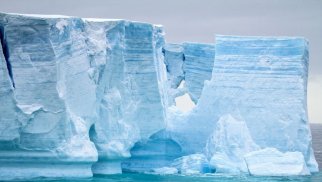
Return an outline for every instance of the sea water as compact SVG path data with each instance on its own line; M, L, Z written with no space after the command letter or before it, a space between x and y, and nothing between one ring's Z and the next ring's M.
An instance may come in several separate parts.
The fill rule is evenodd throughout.
M154 181L177 182L207 182L211 181L230 182L240 181L243 182L266 182L285 181L308 182L312 181L313 182L322 182L322 172L321 172L308 176L301 176L279 177L258 177L246 175L226 175L212 174L184 176L182 175L164 175L142 174L137 174L131 173L115 175L97 175L92 178L82 179L62 179L40 178L31 180L29 181L36 182L43 182L47 181L54 182L140 182L145 181L150 182ZM24 179L20 181L25 181Z

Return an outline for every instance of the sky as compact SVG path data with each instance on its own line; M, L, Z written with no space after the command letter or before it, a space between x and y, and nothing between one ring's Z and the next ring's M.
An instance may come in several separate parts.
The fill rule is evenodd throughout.
M162 0L158 1L154 0L0 0L0 11L4 12L38 14L57 14L75 16L90 18L109 18L124 19L140 21L163 25L166 33L166 38L167 42L172 42L179 43L187 41L192 42L197 42L214 43L216 34L229 35L279 36L299 36L304 37L309 41L310 57L309 73L308 94L308 105L309 119L311 123L322 123L322 0Z

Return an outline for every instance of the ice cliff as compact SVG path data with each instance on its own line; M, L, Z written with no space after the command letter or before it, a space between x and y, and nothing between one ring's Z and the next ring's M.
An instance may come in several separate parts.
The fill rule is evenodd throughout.
M44 177L88 177L94 174L111 174L125 172L147 172L160 174L233 173L248 173L252 175L307 175L318 170L311 144L311 136L308 124L306 102L306 90L308 69L308 43L304 38L216 36L216 43L212 44L190 43L172 44L165 43L162 26L125 20L103 19L85 19L74 17L58 16L7 14L0 13L0 179ZM192 111L183 113L176 107L175 98L187 93L196 106Z

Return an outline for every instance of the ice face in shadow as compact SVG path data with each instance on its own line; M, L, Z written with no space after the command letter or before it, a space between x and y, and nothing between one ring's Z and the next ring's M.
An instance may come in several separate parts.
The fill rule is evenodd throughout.
M181 44L173 44L167 43L169 44L165 44L163 49L164 55L164 62L166 66L167 74L168 75L167 77L169 81L170 88L177 88L180 84L181 82L184 78L184 72L183 68L184 58L183 48Z
M211 79L211 75L214 62L215 52L215 48L214 44L187 43L183 43L184 55L184 62L183 69L185 73L185 82L190 96L193 101L197 103L200 97L202 89L204 86L204 81Z
M195 104L197 103L206 80L210 80L212 71L215 54L215 48L214 44L190 43L187 42L182 44L173 44L169 43L164 45L164 58L167 69L168 82L169 86L168 94L169 99L169 105L173 105L176 97L183 95L187 92ZM182 84L183 81L184 83L183 87L180 87Z
M1 42L0 43L0 98L1 102L0 107L0 124L1 122L0 129L0 148L11 148L14 144L14 140L18 138L19 136L19 129L21 125L21 124L18 119L19 115L19 110L16 106L13 93L13 85L10 76L8 67L7 62L3 53L4 53ZM3 33L1 32L0 32L1 35Z
M12 122L8 128L16 128L11 137L0 141L1 145L7 143L1 150L1 164L0 168L2 179L13 177L18 178L44 176L70 176L79 177L92 176L91 166L97 159L97 154L94 144L89 140L88 131L95 118L95 83L90 79L88 71L90 66L86 51L85 35L83 33L84 25L80 18L67 18L63 17L49 18L8 14L0 14L1 39L6 49L6 60L10 68L10 75L5 70L6 76L0 78L3 84L3 78L7 79L8 74L12 77L10 86L2 84L0 90L7 89L8 96L4 97L6 105L1 105L2 113L8 113ZM2 127L6 121L8 117L1 114ZM4 60L1 59L2 73ZM1 134L1 139L6 135ZM17 171L13 176L12 171ZM68 169L71 164L73 168ZM21 166L21 162L26 164Z
M122 168L124 172L160 172L164 170L160 169L164 167L170 166L173 161L177 158L181 157L182 155L181 147L174 141L171 138L168 133L164 130L158 132L151 136L148 140L144 140L137 143L135 145L131 150L131 158L130 158L122 163Z

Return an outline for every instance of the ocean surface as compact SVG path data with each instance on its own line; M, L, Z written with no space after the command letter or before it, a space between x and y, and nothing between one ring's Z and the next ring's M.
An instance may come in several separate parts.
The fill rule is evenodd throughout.
M223 182L234 182L238 181L245 182L270 182L281 181L285 182L289 181L300 182L322 182L322 172L320 172L311 176L303 176L281 177L257 177L246 175L241 175L237 176L212 174L193 176L171 175L162 175L140 174L135 174L127 173L129 174L111 175L99 175L92 178L82 179L54 179L42 178L30 180L30 181L35 182L133 182L141 182L145 181L150 182L158 181L163 182L210 182L214 181ZM311 124L311 128L313 140L313 147L315 151L315 156L319 164L321 171L322 165L322 124Z
M246 175L233 176L229 175L218 175L214 174L210 175L186 176L174 175L163 175L141 174L134 174L128 173L130 174L110 175L104 175L94 176L93 178L83 179L35 179L30 181L35 182L155 182L153 181L160 182L218 182L273 182L277 182L281 181L285 182L289 181L293 182L322 182L322 172L309 176L284 177L257 177Z

